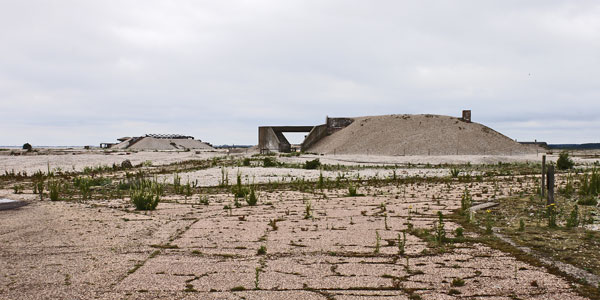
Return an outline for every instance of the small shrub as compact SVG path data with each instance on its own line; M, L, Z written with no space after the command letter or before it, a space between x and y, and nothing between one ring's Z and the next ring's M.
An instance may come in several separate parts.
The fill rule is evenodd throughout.
M270 219L269 222L269 227L270 225L273 231L274 231L278 230L277 221L279 220L275 219Z
M578 207L576 204L570 214L569 218L567 220L566 226L567 228L571 228L579 226L580 221Z
M242 184L242 180L241 178L242 176L240 172L238 172L236 178L236 186L232 188L232 192L236 198L244 198L247 194L248 196L248 189L243 186Z
M463 238L464 236L464 229L462 227L458 227L457 229L456 227L455 234L456 238Z
M249 206L255 206L257 204L258 200L258 199L255 193L254 188L251 188L250 191L250 193L246 201Z
M465 187L465 189L461 198L461 214L468 216L470 215L470 210L472 203L472 197L470 194L469 190Z
M263 167L277 167L278 165L278 163L276 159L272 157L265 157L263 160Z
M351 185L349 185L348 190L348 196L353 197L357 196L358 194L357 195L357 190L355 186Z
M434 231L436 242L441 245L445 240L446 239L445 226L443 219L443 215L441 211L437 211L438 217L438 221L434 226Z
M58 201L59 199L60 186L61 186L59 182L55 181L49 181L48 183L48 187L50 199L52 201Z
M209 205L209 200L207 196L203 196L197 201L201 204L205 205Z
M304 169L318 169L321 165L320 161L318 158L313 160L307 161L306 161L304 165Z
M259 289L259 284L260 280L259 279L261 270L262 271L260 267L256 267L255 270L255 290L259 290L260 288Z
M403 230L402 233L402 239L400 233L398 233L398 253L399 255L403 255L405 253L406 239L406 231Z
M454 287L461 287L465 285L465 283L464 279L460 278L454 278L452 281L451 285Z
M250 158L244 158L243 161L243 166L249 166L251 165L251 161Z
M311 210L312 212L312 206L310 200L307 200L305 204L305 214L304 219L308 219L312 217Z
M596 206L598 203L597 199L592 197L584 197L586 198L582 198L577 201L577 204L581 205L590 206Z
M451 173L452 178L457 178L459 175L461 171L460 169L456 168L451 168L450 171L450 175Z
M519 229L517 230L521 231L521 232L525 230L525 223L523 219L520 219L519 224Z
M32 145L28 143L25 143L22 147L23 150L27 150L28 152L32 151Z
M260 255L266 255L267 253L267 249L265 245L261 245L257 251L257 254Z
M462 293L458 290L456 289L450 289L448 293L450 295L458 295Z
M19 194L23 193L23 186L19 184L15 184L13 187L14 194Z
M40 200L43 200L44 182L45 181L41 180L35 183L34 184L34 190L37 190L38 194L39 192Z
M130 195L131 199L137 210L154 210L157 206L160 201L160 196L155 194L151 191L141 189L143 190L132 190Z
M173 187L176 194L181 194L182 190L183 190L181 187L181 178L178 173L174 173L173 176Z
M562 151L559 155L559 157L557 161L557 168L560 170L565 170L570 169L574 166L574 162L573 161L569 156L569 155L567 151Z
M317 184L317 188L322 190L324 187L324 179L323 174L321 169L321 172L320 172Z
M590 174L585 174L581 182L581 186L579 192L580 195L585 196L597 196L600 192L600 171L599 173L595 167Z
M135 206L137 210L155 210L157 206L160 201L160 197L162 193L162 187L159 183L147 180L143 180L131 190L130 194L131 200Z

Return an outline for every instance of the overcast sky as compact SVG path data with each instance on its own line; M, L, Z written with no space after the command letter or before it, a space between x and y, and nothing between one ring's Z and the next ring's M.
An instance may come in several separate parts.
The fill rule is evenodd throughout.
M472 109L473 121L489 126L514 139L567 143L600 142L600 1L482 1L347 1L308 0L238 1L60 1L0 0L0 145L95 145L121 137L151 133L182 133L215 144L256 144L258 125L314 125L323 123L326 116L355 116L412 113L427 113L460 116L461 109Z

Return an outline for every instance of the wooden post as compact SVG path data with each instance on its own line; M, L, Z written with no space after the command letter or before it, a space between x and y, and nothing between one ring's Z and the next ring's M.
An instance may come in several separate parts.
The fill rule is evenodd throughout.
M541 197L543 197L545 196L546 178L546 155L543 155L542 158L542 168L541 187Z
M548 192L547 205L549 205L555 203L554 194L554 186L555 180L554 175L554 168L553 164L548 166L547 179Z

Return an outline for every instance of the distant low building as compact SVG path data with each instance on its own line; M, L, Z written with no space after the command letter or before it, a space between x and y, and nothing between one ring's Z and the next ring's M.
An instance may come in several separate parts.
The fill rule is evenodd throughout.
M101 143L99 147L104 148L131 150L187 150L196 149L212 150L213 148L207 143L203 142L200 140L195 140L193 136L188 136L177 134L148 134L138 137L124 137L117 139L120 143Z

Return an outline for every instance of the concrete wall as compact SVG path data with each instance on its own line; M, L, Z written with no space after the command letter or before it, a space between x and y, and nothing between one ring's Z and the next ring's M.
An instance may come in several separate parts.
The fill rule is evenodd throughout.
M327 117L326 119L327 133L329 135L337 131L346 127L354 122L354 119L350 118L331 118Z
M303 142L301 146L301 151L305 151L325 136L327 135L327 126L328 125L324 124L323 125L315 126L310 132Z
M260 152L276 151L283 152L291 152L291 146L289 142L283 134L285 132L305 132L309 133L303 142L301 146L302 151L305 151L325 136L344 128L353 123L354 119L348 118L332 118L326 117L326 124L315 126L263 126L259 127L259 141L258 145Z
M259 129L259 143L258 145L261 152L273 151L286 152L290 152L291 146L289 142L283 134L283 132L310 132L315 126L260 126Z
M272 127L259 127L259 151L263 152L264 151L278 151L279 147L279 140Z

